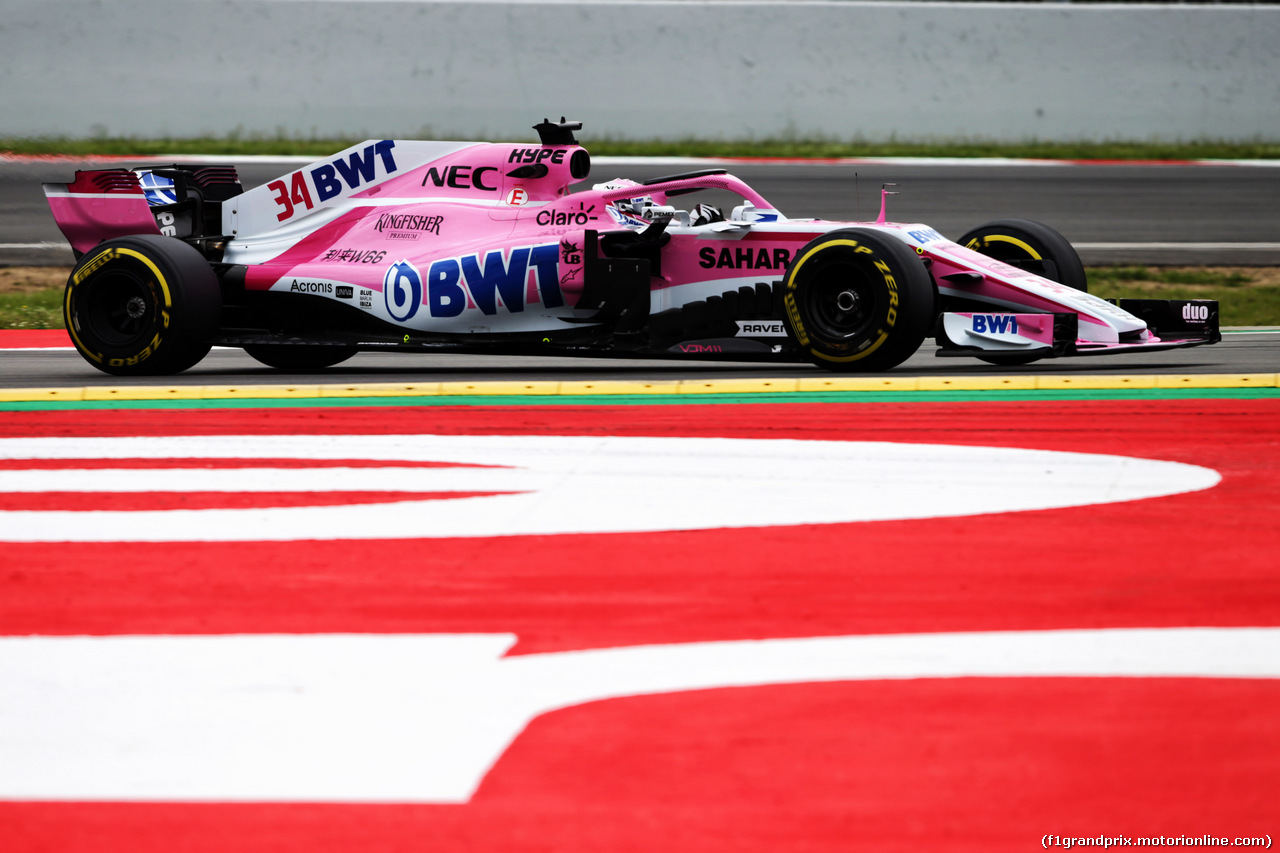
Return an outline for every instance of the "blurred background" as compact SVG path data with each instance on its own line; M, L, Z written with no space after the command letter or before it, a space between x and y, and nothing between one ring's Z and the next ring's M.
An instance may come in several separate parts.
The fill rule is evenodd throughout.
M557 0L553 2L443 2L408 0L0 0L0 137L276 137L527 138L529 125L545 116L584 120L588 138L665 139L1064 140L1245 141L1280 138L1280 4L963 3L692 0Z

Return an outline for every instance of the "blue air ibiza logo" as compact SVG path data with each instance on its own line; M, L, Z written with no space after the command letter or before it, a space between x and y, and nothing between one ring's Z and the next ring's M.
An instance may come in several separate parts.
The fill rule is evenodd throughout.
M423 289L421 276L415 266L407 261L402 261L390 266L384 277L383 287L387 311L392 318L401 322L407 321L415 315L422 301Z

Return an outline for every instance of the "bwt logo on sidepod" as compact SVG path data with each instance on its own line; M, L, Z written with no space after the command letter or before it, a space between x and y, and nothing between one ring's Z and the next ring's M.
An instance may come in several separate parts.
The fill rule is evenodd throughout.
M565 303L559 284L559 243L514 248L504 257L503 250L493 250L484 255L474 254L432 262L424 281L417 268L407 261L400 261L388 269L384 279L384 292L388 313L397 321L404 322L413 317L425 299L431 317L449 318L459 316L470 306L489 316L497 314L500 305L513 313L523 312L527 302L540 301L545 308L559 308ZM531 271L536 275L536 290L528 285Z

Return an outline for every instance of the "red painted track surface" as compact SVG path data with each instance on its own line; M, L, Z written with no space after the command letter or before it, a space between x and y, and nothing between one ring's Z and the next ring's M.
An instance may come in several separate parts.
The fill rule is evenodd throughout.
M655 643L861 634L1108 627L1269 626L1280 624L1280 400L1142 401L584 407L11 412L0 418L0 436L381 433L674 435L948 443L1107 453L1190 463L1216 469L1224 480L1207 491L1121 504L947 519L626 535L260 544L5 545L0 582L0 634L416 633L513 632L521 637L514 654ZM0 836L12 851L529 851L1028 850L1044 836L1259 835L1280 829L1280 684L1265 680L1060 678L923 680L725 689L606 701L541 716L512 745L467 805L0 803Z
M0 330L0 349L59 348L69 348L73 346L69 335L65 329L41 329L37 330Z

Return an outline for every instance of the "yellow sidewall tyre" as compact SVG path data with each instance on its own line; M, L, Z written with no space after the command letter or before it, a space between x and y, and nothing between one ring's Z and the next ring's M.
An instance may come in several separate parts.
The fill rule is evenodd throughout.
M815 365L837 372L876 372L895 367L917 351L934 322L934 292L929 274L913 250L890 235L857 228L832 232L817 238L802 248L790 266L783 284L784 323L793 342Z
M1032 220L1006 219L991 222L967 232L957 242L984 255L1024 268L1029 261L1032 265L1031 271L1046 278L1080 291L1088 292L1087 277L1082 263L1075 249L1065 237L1051 227ZM976 356L982 361L1001 366L1017 366L1035 362L1041 357L1014 354L1002 355Z
M156 375L177 373L194 365L208 353L219 322L221 295L218 280L205 258L194 247L173 238L153 235L141 235L107 240L84 254L70 275L64 297L64 318L73 343L84 358L97 369L113 375Z
M1005 219L992 222L971 230L957 240L959 244L985 255L1015 265L1033 262L1032 272L1077 290L1087 292L1087 277L1082 263L1075 249L1065 237L1051 227L1035 221L1020 219Z

